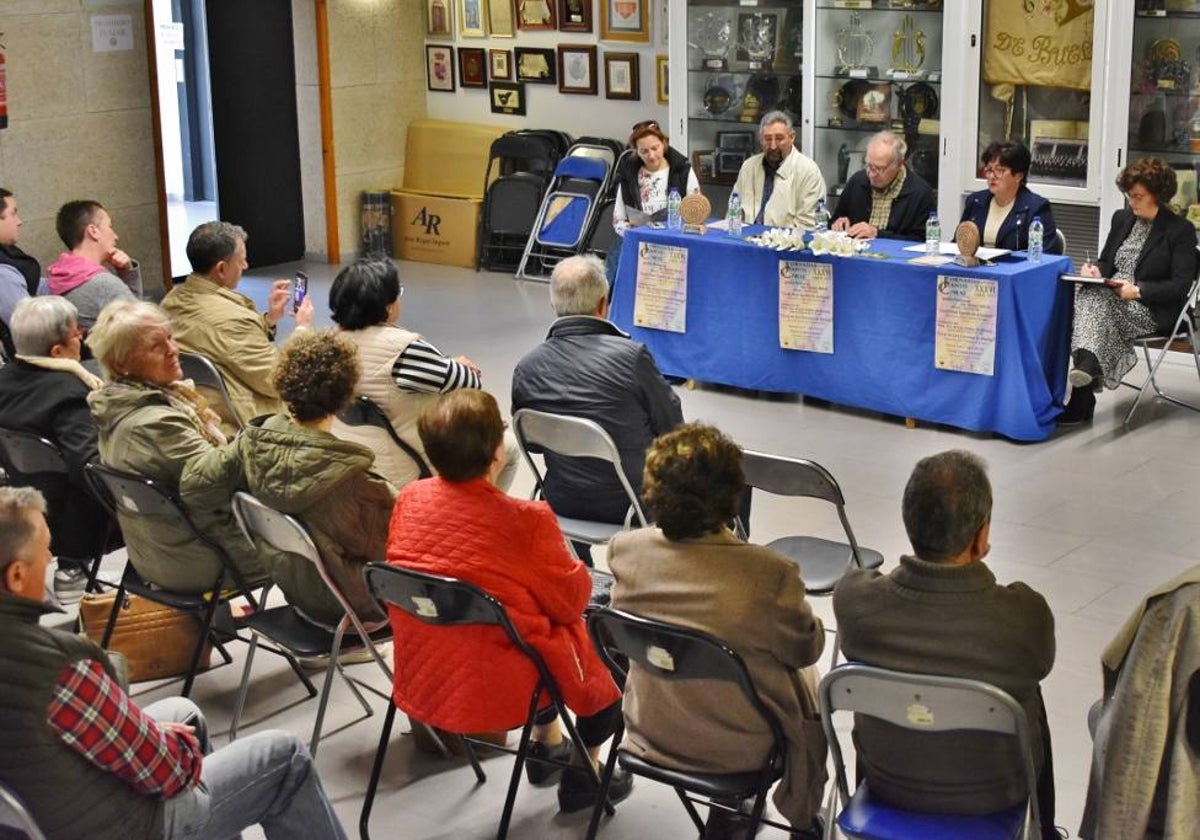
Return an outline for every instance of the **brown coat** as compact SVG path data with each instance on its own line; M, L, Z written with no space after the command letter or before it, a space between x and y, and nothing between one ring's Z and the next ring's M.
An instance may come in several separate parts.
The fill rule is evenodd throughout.
M743 658L764 704L776 715L787 739L786 773L773 798L781 814L796 826L807 827L820 806L826 778L826 744L818 717L815 664L824 649L824 628L804 598L804 586L795 564L768 549L742 542L727 531L691 540L670 541L657 528L620 533L610 545L609 564L616 579L612 594L612 606L638 615L701 630L723 639ZM742 772L760 769L771 744L770 729L735 686L709 683L669 684L647 677L635 668L628 677L624 705L626 725L625 749L672 768L712 772Z

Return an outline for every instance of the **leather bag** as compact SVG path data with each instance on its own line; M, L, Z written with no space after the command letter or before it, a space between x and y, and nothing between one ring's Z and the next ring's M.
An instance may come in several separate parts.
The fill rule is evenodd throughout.
M108 649L122 654L128 661L130 682L162 679L186 674L201 633L201 623L195 614L172 609L148 599L129 594L121 608ZM83 634L100 644L116 595L115 591L101 594L85 594L78 605ZM202 671L208 667L211 654L211 642L207 640L201 652L198 668Z

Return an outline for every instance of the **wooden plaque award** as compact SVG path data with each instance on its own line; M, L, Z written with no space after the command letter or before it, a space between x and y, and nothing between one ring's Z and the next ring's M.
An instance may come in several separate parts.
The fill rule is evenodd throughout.
M683 221L683 232L703 235L706 231L706 222L712 210L711 203L703 194L697 191L689 194L683 198L680 207L680 216Z

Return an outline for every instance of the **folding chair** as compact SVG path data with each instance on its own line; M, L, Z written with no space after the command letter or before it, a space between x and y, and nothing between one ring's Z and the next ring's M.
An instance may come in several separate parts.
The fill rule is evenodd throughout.
M45 836L37 824L32 815L20 799L6 784L0 783L0 837L23 837L29 840L46 840ZM16 831L15 835L11 834L9 829Z
M639 527L647 527L647 520L637 496L623 469L619 452L608 433L597 423L589 419L561 415L529 409L521 409L513 414L513 428L523 455L535 478L535 486L530 498L537 498L543 487L543 476L531 456L531 451L548 451L563 457L596 458L610 463L629 498L630 506L624 525L577 519L555 515L561 530L568 539L594 545L605 545L617 533L630 527L632 520L636 519Z
M754 802L746 836L752 837L762 824L792 832L793 827L764 817L767 793L785 770L786 741L780 723L760 699L742 658L720 639L700 631L642 617L610 608L593 611L588 618L589 635L611 669L620 672L627 670L619 663L622 655L647 674L672 683L699 679L734 683L770 728L775 741L759 771L715 774L683 771L660 766L620 748L624 726L615 734L604 770L598 804L606 801L607 791L617 760L627 772L673 787L701 836L706 828L694 802L715 810L738 813L736 804L752 798ZM602 813L598 806L593 812L587 835L588 840L595 838Z
M127 593L131 593L171 608L197 614L202 629L180 694L188 697L198 669L205 642L210 639L228 665L232 660L213 628L217 605L242 596L256 609L258 605L250 586L224 549L196 528L175 493L156 480L120 471L102 464L90 463L85 469L95 491L113 516L133 519L170 520L188 531L194 541L204 544L220 559L221 569L208 590L202 593L179 593L153 586L143 580L136 570L137 546L127 545L129 556L101 642L101 647L107 648ZM256 581L256 589L264 584Z
M1016 840L1023 837L1040 837L1036 772L1024 710L1009 694L987 683L975 680L900 672L849 662L829 672L820 683L820 712L835 771L835 785L829 792L825 838L835 838L834 822L847 837L875 840ZM851 797L842 753L832 715L839 710L877 718L911 731L938 732L969 730L988 731L1013 736L1018 741L1026 783L1026 801L1004 811L983 815L938 814L908 811L888 805L870 792L867 782L860 783Z
M62 452L54 443L38 435L14 429L0 428L0 464L9 477L9 481L19 481L38 476L48 483L61 487L62 494L67 493L71 486L70 469ZM85 592L97 592L101 589L96 581L101 563L116 530L115 520L108 515L108 526L102 538L92 551ZM83 487L84 492L95 499L92 487Z
M418 621L435 626L490 625L501 629L514 647L521 651L536 669L538 680L532 691L528 712L516 750L483 742L489 749L502 751L516 756L496 839L503 840L507 835L517 791L526 760L541 761L565 768L567 763L550 759L534 759L527 756L531 733L543 694L549 696L584 766L590 768L595 782L600 782L584 745L569 714L557 685L541 656L524 640L513 625L499 600L475 586L453 578L423 573L372 561L363 572L369 589L380 602L393 605ZM369 840L368 823L397 708L393 696L389 703L360 818L360 835L365 840ZM471 745L474 741L463 733L454 733L461 737L478 782L483 783L487 779ZM614 811L612 805L603 797L601 801L610 814Z
M214 398L217 404L215 408L223 419L227 419L239 429L244 428L244 420L234 406L223 377L219 370L209 358L201 354L181 351L178 356L184 379L191 379L198 389L205 389L205 395Z
M357 441L366 436L382 441L386 439L385 447L394 447L398 452L394 453L397 460L377 458L375 468L397 487L412 481L413 472L406 468L406 462L411 461L415 470L415 477L423 479L433 476L432 469L418 451L400 437L382 409L368 397L360 395L344 409L337 413L332 431L337 437L346 437ZM348 434L345 429L339 429L339 425L358 430ZM377 451L386 451L362 440Z
M248 540L253 542L255 537L281 551L296 557L296 561L314 564L322 580L344 610L344 615L333 632L309 623L289 604L256 612L242 619L240 624L251 631L250 644L230 728L230 741L235 740L238 725L248 691L250 674L259 636L265 636L285 651L290 661L295 657L329 656L309 751L315 756L318 749L334 671L339 673L365 711L365 717L373 716L374 712L359 690L359 686L387 700L387 695L346 675L338 656L347 648L363 646L391 683L392 672L375 646L375 642L384 642L392 638L389 624L371 634L326 568L319 551L305 527L293 517L270 508L248 493L236 492L233 499L233 509L237 520ZM305 675L303 680L312 697L318 693ZM354 629L357 640L344 638L349 627Z
M1127 427L1150 386L1157 397L1182 407L1200 412L1200 405L1190 403L1163 391L1157 383L1156 375L1168 352L1179 342L1186 342L1200 377L1200 348L1197 344L1196 328L1193 321L1196 296L1200 286L1200 276L1193 282L1172 328L1169 332L1160 333L1135 339L1134 344L1142 349L1148 370L1148 375L1140 386L1124 381L1120 384L1137 390L1138 394L1123 420L1123 425ZM1152 362L1149 350L1152 345L1158 347L1158 352Z

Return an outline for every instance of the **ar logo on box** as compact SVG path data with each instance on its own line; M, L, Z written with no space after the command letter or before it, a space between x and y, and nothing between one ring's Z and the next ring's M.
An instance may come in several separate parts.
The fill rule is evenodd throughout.
M409 225L423 225L425 229L425 234L428 235L440 236L439 226L441 222L441 218L438 214L429 213L424 206L420 211L413 219Z

